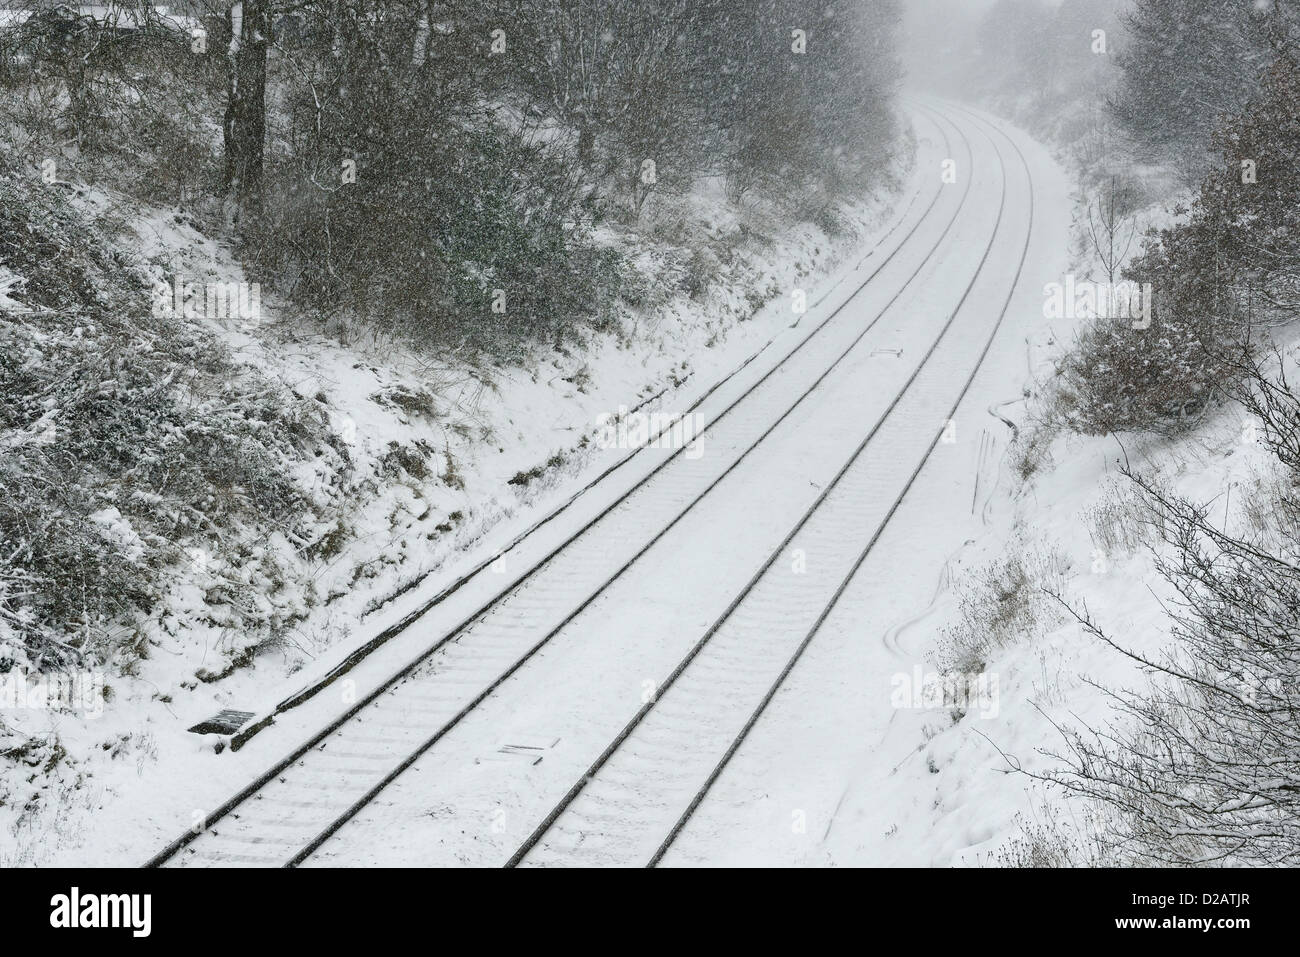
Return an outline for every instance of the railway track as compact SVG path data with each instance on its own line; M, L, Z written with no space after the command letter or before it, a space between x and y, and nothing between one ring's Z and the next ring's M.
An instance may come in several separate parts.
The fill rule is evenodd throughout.
M147 863L151 866L184 864L295 865L303 862L523 665L626 571L743 461L844 362L937 252L968 201L970 178L938 238L881 309L861 329L837 319L847 304L897 257L938 206L944 194L940 188L903 238L842 304L807 334L785 357L712 420L703 435L712 454L694 461L674 449L640 482L491 600L311 739L208 816L202 828L185 833ZM970 145L958 125L950 124L965 147L968 161L974 161ZM951 144L942 124L937 124L949 153ZM574 547L591 535L592 547Z
M917 412L894 416L895 434L888 434L890 416L928 368L941 383L962 367L969 349L958 348L929 366L975 285L994 245L1006 205L1005 161L998 225L977 271L931 350L892 405L766 563L658 687L656 695L642 707L508 860L507 866L656 866L678 838L796 665L870 553L941 439L942 424L910 444L922 447L915 465L894 497L881 496L880 480L865 455L878 438L893 450L908 446L907 424L918 421ZM1000 311L972 346L979 351L955 397L943 405L943 419L930 414L929 421L951 420L978 374L1006 315L1030 248L1034 210L1029 166L1015 142L995 126L988 126L1014 150L1024 171L1029 198L1028 226L1014 277ZM830 579L792 575L775 564L792 547L821 556L821 563L841 572ZM1001 159L1003 151L989 138Z

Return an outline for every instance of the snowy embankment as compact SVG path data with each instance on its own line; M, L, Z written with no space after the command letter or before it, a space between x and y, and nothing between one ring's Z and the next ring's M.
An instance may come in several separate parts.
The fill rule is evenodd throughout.
M106 707L96 716L28 708L4 713L10 740L40 741L40 752L5 764L0 817L0 862L120 863L121 848L139 844L143 860L158 837L190 823L174 817L177 799L192 802L196 819L257 769L266 754L212 753L229 739L189 734L185 729L225 709L266 715L517 538L627 453L598 447L601 418L631 407L677 414L790 325L792 292L803 289L812 303L854 253L885 229L917 189L900 168L901 189L841 207L844 229L833 236L810 224L790 225L777 210L752 203L740 212L711 184L655 213L675 242L649 239L654 230L609 237L661 291L638 315L627 315L617 333L590 334L580 346L535 349L525 366L488 366L454 356L432 357L359 335L349 340L307 332L267 293L256 319L201 319L244 365L323 412L346 451L346 472L318 459L295 476L324 518L309 551L285 538L229 545L269 551L285 571L284 579L264 582L260 598L292 623L269 648L231 626L211 600L230 559L221 549L196 549L171 578L166 601L142 625L144 654L129 675L109 675ZM211 284L244 282L232 255L171 209L141 209L100 191L81 190L78 202L101 217L122 216L130 229L126 237L158 281ZM265 752L286 748L320 714L278 720ZM701 285L689 280L701 257L717 278ZM163 824L139 804L155 800L169 808ZM321 714L339 710L334 688Z
M810 841L793 840L791 860L814 864L941 866L1080 866L1122 863L1096 842L1104 812L1034 778L1060 769L1069 755L1067 731L1102 732L1123 719L1110 692L1145 691L1151 679L1134 661L1090 634L1074 615L1084 615L1133 654L1160 662L1173 648L1169 612L1179 597L1157 569L1154 538L1123 467L1154 478L1175 493L1210 506L1216 522L1234 531L1257 527L1246 493L1275 480L1277 465L1235 406L1220 407L1187 436L1083 437L1057 427L1041 429L1059 362L1087 318L1053 314L1047 284L1104 279L1106 270L1086 236L1089 195L1072 187L1048 156L1068 164L1069 150L1042 145L1033 150L1040 184L1048 183L1042 239L1055 247L1054 266L1028 272L1017 306L1024 344L1018 358L1010 356L978 401L993 419L1013 424L969 453L993 474L960 492L969 509L943 505L938 481L924 507L898 519L909 535L895 537L896 569L916 568L921 576L904 600L883 596L867 608L893 607L885 621L863 612L864 627L854 637L870 644L879 634L899 667L888 674L872 661L872 700L890 696L892 706L857 715L862 735L857 767L833 770L821 800L830 807ZM1180 197L1167 188L1163 199L1136 212L1131 253L1138 252L1145 227L1168 225ZM1159 170L1136 170L1147 184L1168 181ZM939 676L971 679L943 685L926 683ZM806 747L819 759L814 741L792 742L790 748Z

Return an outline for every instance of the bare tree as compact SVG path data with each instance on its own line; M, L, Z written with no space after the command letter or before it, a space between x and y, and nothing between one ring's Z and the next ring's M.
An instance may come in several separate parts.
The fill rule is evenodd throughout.
M1293 490L1300 471L1300 401L1281 372L1268 374L1250 357L1239 360L1245 383L1239 397L1262 424L1261 438L1291 478L1284 489L1246 514L1269 515L1268 523L1246 522L1233 531L1225 508L1221 523L1212 519L1209 507L1174 494L1154 480L1126 468L1124 472L1141 494L1157 569L1179 596L1170 605L1173 645L1160 656L1145 655L1110 635L1088 612L1054 595L1088 633L1137 663L1153 679L1146 690L1109 691L1119 719L1107 728L1064 728L1063 769L1038 776L1114 810L1106 840L1114 849L1141 862L1190 866L1220 863L1294 866L1300 863L1300 505Z
M1131 191L1119 184L1117 175L1111 175L1089 204L1087 214L1089 239L1095 254L1104 271L1108 285L1113 288L1131 249L1137 232L1135 224ZM1115 304L1111 302L1109 315L1114 315Z

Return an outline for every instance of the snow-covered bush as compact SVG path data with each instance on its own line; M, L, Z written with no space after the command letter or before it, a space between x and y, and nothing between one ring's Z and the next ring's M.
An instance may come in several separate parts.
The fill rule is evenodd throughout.
M1210 165L1206 151L1214 125L1222 116L1236 113L1250 99L1255 79L1270 65L1279 44L1300 38L1300 19L1292 3L1223 3L1218 0L1135 0L1124 16L1128 42L1119 50L1120 82L1113 105L1118 118L1148 152L1196 171Z
M1216 162L1182 221L1152 237L1141 254L1125 271L1125 278L1150 287L1155 304L1149 322L1138 322L1127 316L1099 319L1083 332L1061 366L1060 410L1073 429L1088 434L1149 431L1178 432L1190 427L1200 411L1232 389L1249 354L1253 329L1293 320L1300 309L1300 183L1294 173L1294 158L1300 150L1300 66L1292 55L1284 54L1266 78L1258 98L1215 136Z
M1300 567L1293 539L1283 551L1261 550L1254 542L1227 535L1208 519L1206 509L1138 479L1150 502L1152 523L1170 550L1158 557L1159 572L1178 589L1182 602L1174 614L1173 647L1160 658L1145 657L1128 649L1124 640L1109 636L1083 612L1077 615L1088 632L1128 655L1156 676L1147 690L1115 692L1120 719L1109 727L1068 729L1065 769L1049 776L1073 792L1109 805L1115 812L1103 834L1113 848L1139 863L1170 865L1238 864L1295 866L1300 860L1300 637Z
M259 541L300 535L311 509L290 473L310 448L324 454L325 421L321 413L237 364L213 338L190 321L154 317L143 270L122 256L61 197L61 190L11 172L0 177L0 270L11 277L0 321L0 605L6 625L38 666L80 658L123 665L145 650L137 637L140 620L158 605L171 580L171 570L191 561L210 543L223 542L227 555L208 597L213 615L242 630L244 644L255 644L285 625L286 610L266 598L276 590L276 556Z
M553 343L609 316L622 273L617 254L592 244L589 233L596 211L574 195L561 167L514 132L495 126L474 130L455 124L436 129L424 114L424 98L412 98L364 118L369 125L391 122L404 133L352 151L357 131L329 125L311 137L307 151L277 164L270 170L271 199L251 230L258 266L292 278L293 299L322 316L360 316L372 327L428 349L468 348L512 357L523 343ZM332 191L311 185L325 175L318 157L356 152L358 181Z
M1109 847L1132 862L1169 865L1296 865L1300 860L1300 561L1300 400L1283 375L1254 366L1242 370L1248 387L1240 394L1248 411L1262 424L1261 437L1274 456L1283 481L1261 483L1254 493L1269 498L1238 508L1243 514L1269 517L1230 525L1208 506L1174 494L1152 478L1129 472L1153 543L1157 571L1176 589L1178 600L1170 603L1173 641L1164 654L1152 657L1132 650L1125 639L1107 634L1084 610L1071 609L1087 632L1134 660L1153 677L1147 689L1114 692L1119 718L1110 726L1065 729L1064 767L1047 778L1112 810L1100 834Z
M1135 329L1131 319L1115 317L1099 319L1082 332L1070 351L1061 359L1059 387L1056 392L1057 411L1074 431L1090 435L1151 431L1175 434L1190 429L1210 402L1220 396L1231 368L1219 356L1220 349L1231 348L1210 323L1184 320L1157 308L1156 318L1149 329Z
M433 350L463 347L512 356L523 343L558 341L581 326L608 316L622 274L617 254L592 243L591 228L600 214L590 186L541 132L527 132L525 121L483 103L481 51L464 49L474 38L454 34L433 54L415 63L409 54L417 19L388 21L382 31L357 8L338 36L339 49L307 50L282 82L288 99L286 146L271 158L263 204L244 226L248 252L260 267L281 278L295 302L325 317L354 316L385 333Z
M981 673L995 652L1013 642L1033 639L1058 620L1059 614L1048 596L1049 591L1059 588L1065 569L1064 559L1052 550L1034 549L1019 544L1016 551L974 572L958 590L957 601L958 614L956 622L944 628L938 638L936 655L938 664L947 671L969 674Z
M1134 553L1145 542L1142 505L1129 486L1112 481L1107 483L1106 489L1084 513L1083 517L1086 521L1093 544L1107 560Z
M1028 483L1038 472L1052 465L1051 445L1058 431L1054 424L1049 422L1036 422L1019 430L1014 436L1008 452L1009 459L1016 474L1022 482Z
M1045 802L1032 819L1020 813L1016 817L1017 832L994 851L993 862L996 866L1011 868L1053 868L1114 867L1120 864L1111 850L1098 836L1098 827L1105 813L1097 807L1087 807L1079 816L1066 818L1060 807Z
M151 4L120 12L125 20L145 19L138 30L119 31L106 8L45 3L24 24L0 31L0 112L12 125L4 131L5 148L17 148L28 164L55 163L50 171L66 182L78 177L154 200L176 202L185 192L215 186L218 170L208 117L219 114L218 100L224 93L221 58L195 51L195 37Z

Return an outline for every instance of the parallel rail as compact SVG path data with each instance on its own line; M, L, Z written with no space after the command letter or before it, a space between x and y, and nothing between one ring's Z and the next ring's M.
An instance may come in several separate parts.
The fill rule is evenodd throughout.
M730 624L761 582L767 580L775 563L818 512L854 467L943 340L979 278L998 237L1007 199L1005 159L995 140L989 136L1002 168L1003 187L997 223L977 270L931 348L880 419L796 525L741 592L682 659L657 690L507 861L506 867L519 866L556 827L585 792L595 784L616 754L630 746L667 699L680 714L690 709L669 697L673 688L724 627ZM656 867L684 829L772 701L850 585L929 460L943 433L937 428L920 459L886 513L804 635L760 697L756 705L648 859L645 866ZM697 708L675 729L672 716L660 721L657 740L652 734L642 743L649 754L660 753L652 791L665 801L672 799L674 778L682 775L680 757L673 747L693 734L689 726L700 723L697 714L732 697L743 697L745 679L753 677L754 660L762 658L762 641L737 644L728 660L726 648L720 654L722 679L700 676L694 703L687 689L684 702ZM1003 323L1022 274L1033 234L1034 204L1032 176L1022 150L1000 129L967 110L962 110L1001 136L1015 151L1024 170L1029 192L1029 223L1016 271L1005 299L973 367L952 404L947 419L955 415L981 368ZM587 838L580 821L572 830L580 835L576 846L570 851L559 845L548 847L549 863L569 863ZM629 819L638 817L628 806L626 779L633 773L625 768L617 783L609 785ZM600 858L600 848L590 853Z
M509 584L503 590L430 645L423 652L311 738L208 815L202 829L185 832L147 862L146 867L183 862L183 852L207 833L217 833L219 823L241 819L240 809L269 796L263 792L288 782L296 766L314 751L324 752L327 741L338 732L362 724L365 711L428 663L434 654L465 634L470 627L501 606L559 556L635 494L649 487L654 479L685 450L677 449L632 487ZM894 295L798 398L734 460L728 468L693 498L677 515L562 619L441 726L378 779L283 862L287 866L299 865L495 690L681 520L721 481L755 450L843 361L908 287L941 246L964 207L969 193L969 181L954 213L927 254ZM860 282L855 290L772 368L709 422L709 431L754 394L822 332L889 262L894 259L933 211L943 193L940 189L897 246ZM241 858L224 855L234 863L267 863L257 854ZM250 835L245 841L251 846L272 843ZM399 628L409 627L427 608L400 623ZM952 145L940 124L946 151ZM817 302L823 302L836 287L832 287ZM278 824L305 824L284 819ZM958 135L965 143L965 135L954 125ZM291 807L305 805L280 800ZM873 248L858 265L875 253ZM720 383L698 401L716 391Z

